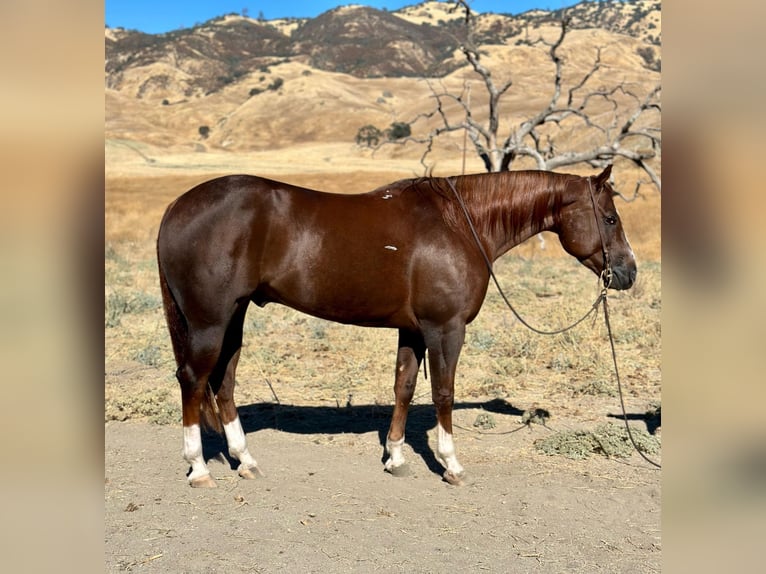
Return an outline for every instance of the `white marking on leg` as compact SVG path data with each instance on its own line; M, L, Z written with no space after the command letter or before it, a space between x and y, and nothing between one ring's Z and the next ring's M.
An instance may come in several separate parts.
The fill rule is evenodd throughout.
M183 449L183 457L190 465L192 470L188 477L189 482L193 480L210 474L204 460L203 453L200 426L196 424L183 427L183 436L184 440Z
M389 471L404 464L405 462L402 449L404 442L404 435L401 439L394 441L387 438L386 445L386 449L389 454L389 458L385 463L385 469Z
M241 462L240 468L250 469L258 466L255 460L250 454L248 450L244 431L238 416L232 421L223 425L228 445L229 454Z
M436 457L443 465L447 471L455 475L460 475L464 470L462 466L458 461L455 453L455 449L452 434L447 432L438 422L437 427L437 442Z

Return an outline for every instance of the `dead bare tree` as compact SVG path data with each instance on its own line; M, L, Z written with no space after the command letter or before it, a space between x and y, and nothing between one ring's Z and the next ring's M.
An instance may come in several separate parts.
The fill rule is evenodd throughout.
M475 17L465 1L455 0L455 8L465 9L466 39L460 44L460 49L486 91L488 106L485 120L477 120L478 108L471 102L469 85L464 83L461 93L455 94L446 89L441 82L429 81L428 85L435 103L435 109L417 116L410 124L436 121L436 126L423 136L412 136L403 140L426 145L420 162L428 169L426 161L436 140L445 133L464 130L488 172L507 171L516 159L525 156L533 159L538 169L553 170L570 165L585 163L600 169L622 157L640 167L657 189L661 191L661 180L649 162L661 152L661 134L657 120L661 112L660 85L640 96L624 81L610 87L593 87L597 82L597 74L604 66L601 47L597 49L592 66L576 81L563 81L565 60L560 51L569 30L570 18L562 18L558 37L552 41L540 37L525 43L543 48L553 64L552 94L545 107L535 115L509 128L502 134L501 100L513 85L512 79L496 85L491 71L481 62L481 50L472 42ZM590 131L587 149L570 149L561 134L576 129ZM633 197L637 196L642 181L638 182Z

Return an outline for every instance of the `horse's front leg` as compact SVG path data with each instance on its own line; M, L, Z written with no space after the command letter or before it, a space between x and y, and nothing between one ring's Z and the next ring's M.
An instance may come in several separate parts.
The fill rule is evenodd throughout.
M386 442L386 450L390 456L385 463L385 470L396 476L402 476L408 473L403 454L406 421L409 407L415 390L418 371L425 354L425 344L421 335L400 329L399 337L394 390L395 396L394 410Z
M264 476L257 463L248 450L246 438L236 407L234 400L235 374L240 352L239 347L232 357L228 365L225 376L220 389L216 397L228 446L229 455L240 462L237 473L242 477L248 479L260 478Z
M429 363L431 371L432 398L436 408L437 422L437 431L436 458L445 468L443 478L452 485L462 485L467 483L468 479L463 467L457 459L453 436L452 413L454 402L454 378L459 355L464 342L465 332L465 324L461 322L433 330L425 336L429 355Z

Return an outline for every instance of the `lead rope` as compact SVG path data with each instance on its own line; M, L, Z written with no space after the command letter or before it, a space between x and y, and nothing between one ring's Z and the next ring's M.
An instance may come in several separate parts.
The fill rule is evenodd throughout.
M607 297L603 297L604 316L609 338L611 351L617 384L620 403L622 411L624 424L629 438L634 448L644 460L656 467L661 469L661 465L648 457L644 452L640 450L634 438L630 425L629 426L624 402L622 386L618 368L614 339L612 333L608 310Z
M494 273L491 262L485 251L463 199L451 179L445 178L452 190L462 210L471 232L488 269L490 276L503 300L516 318L525 326L534 332L543 335L554 335L563 333L578 325L597 310L599 304L603 301L604 316L607 329L623 419L628 436L634 448L644 460L658 468L662 468L660 464L647 457L639 448L634 438L628 421L617 360L615 346L609 316L607 291L612 282L612 273L608 250L607 250L598 216L598 207L593 192L590 178L587 178L590 195L593 205L600 237L605 264L604 269L600 275L602 286L599 296L585 315L567 327L553 331L545 331L532 326L520 316L504 293Z
M599 213L600 210L593 192L590 176L587 179L589 191L595 214L597 227L599 233L605 265L602 274L603 287L601 294L603 302L605 324L606 324L617 384L618 392L625 428L629 438L634 448L644 460L661 469L661 465L647 457L639 448L636 442L629 424L625 407L621 381L619 373L613 334L612 333L609 315L607 289L611 285L612 277L612 273L610 259L604 238Z

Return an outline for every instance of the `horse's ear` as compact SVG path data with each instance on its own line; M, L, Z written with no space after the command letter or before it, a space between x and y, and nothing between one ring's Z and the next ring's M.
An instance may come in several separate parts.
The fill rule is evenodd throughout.
M611 174L612 166L610 163L595 179L596 187L599 188L603 187L605 183L607 183Z

